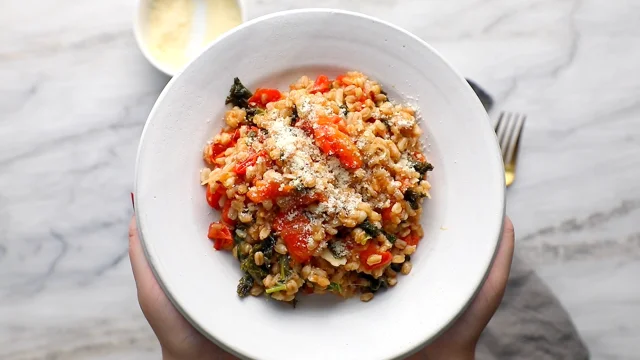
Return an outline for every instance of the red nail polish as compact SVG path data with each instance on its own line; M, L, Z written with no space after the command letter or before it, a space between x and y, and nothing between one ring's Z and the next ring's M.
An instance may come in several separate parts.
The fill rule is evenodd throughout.
M134 198L134 194L132 193L130 193L132 205L132 206L135 210Z

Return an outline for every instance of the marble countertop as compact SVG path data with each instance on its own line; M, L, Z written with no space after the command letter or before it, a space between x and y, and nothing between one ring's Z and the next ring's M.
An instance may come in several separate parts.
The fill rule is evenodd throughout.
M0 192L0 359L158 359L158 346L137 305L127 254L126 227L132 212L129 197L133 181L134 159L139 135L152 104L168 79L147 64L135 45L130 24L133 0L51 0L3 0L0 15ZM636 277L640 272L640 77L637 73L640 57L640 1L565 0L517 0L506 2L486 0L365 0L316 2L309 0L245 0L249 18L278 10L311 6L341 7L377 16L397 24L427 40L467 76L475 80L495 96L498 108L523 112L530 116L524 134L517 181L508 191L508 210L516 226L518 254L532 263L567 308L596 359L633 359L640 353L640 283Z

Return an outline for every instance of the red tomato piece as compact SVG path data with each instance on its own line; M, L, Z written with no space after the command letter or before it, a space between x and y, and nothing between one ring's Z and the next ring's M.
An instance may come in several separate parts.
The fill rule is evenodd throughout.
M344 80L348 77L347 76L343 74L344 75L339 75L336 79L336 81L342 86L351 84L350 83L350 82L348 83Z
M209 146L211 146L211 155L209 159L212 164L215 164L215 160L225 152L227 148L234 147L240 137L240 129L235 129L230 142L226 144L218 143L213 143ZM231 131L225 132L231 134Z
M305 132L308 136L312 137L314 133L313 125L308 121L306 120L302 120L304 121L298 121L295 125L295 127L299 128Z
M208 232L208 238L214 241L214 248L217 250L230 250L234 244L230 229L228 225L218 222L214 222L210 224Z
M348 133L344 119L341 117L336 115L336 116L329 117L325 116L320 116L318 119L317 124L320 125L337 125L338 129L345 134Z
M259 151L259 152L251 154L244 160L236 164L235 169L234 167L234 172L239 175L243 175L246 174L247 167L255 165L259 157L263 156L264 157L268 156L268 153L264 150Z
M392 211L391 210L395 202L391 201L389 207L385 208L380 211L381 215L383 221L389 221L392 219L393 215Z
M267 200L271 200L275 199L279 196L284 196L291 192L293 187L289 185L284 185L279 183L264 181L266 180L257 180L254 187L250 188L247 193L247 197L252 201L256 203L259 203Z
M360 253L360 261L365 269L371 271L376 269L381 268L387 265L391 262L393 255L388 251L379 251L379 247L371 240L368 247ZM382 259L381 262L373 265L369 265L366 260L372 255L381 255Z
M319 75L321 76L318 76L314 83L310 92L313 93L319 92L323 93L328 92L331 88L331 83L328 77L324 75Z
M233 202L229 199L227 199L222 210L221 216L224 223L231 225L235 224L235 221L230 218L229 217L229 211L231 207L231 202Z
M225 193L226 192L223 186L219 186L214 194L211 191L211 187L210 185L206 185L206 198L207 202L211 207L215 209L220 210L222 209L219 203L219 202L221 198Z
M265 108L268 103L280 100L283 97L279 90L275 89L267 89L259 88L248 101L251 106L255 106Z
M302 264L309 260L311 256L311 252L308 248L308 239L312 237L312 231L310 225L310 220L298 209L291 209L293 210L279 213L274 222L273 227L280 235L283 240L292 259Z
M420 243L421 238L416 235L412 234L411 234L401 240L404 240L407 244L408 245L418 245L419 241Z
M319 148L325 153L329 155L336 155L344 167L348 169L359 169L362 165L362 161L360 153L355 145L348 136L339 130L337 125L318 125L314 130L314 137Z

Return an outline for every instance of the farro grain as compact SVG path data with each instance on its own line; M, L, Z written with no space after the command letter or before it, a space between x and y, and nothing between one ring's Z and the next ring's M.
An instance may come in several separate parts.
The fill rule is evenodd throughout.
M374 295L373 293L364 293L360 296L360 300L364 302L367 302L373 299Z
M407 262L404 262L401 269L401 273L405 275L406 275L410 273L412 269L412 265L410 261L405 261Z
M240 246L241 251L243 255L248 255L250 252L252 247L251 246L251 245L245 242L243 242Z
M414 253L416 249L416 245L408 245L404 250L404 254L406 255L410 255Z
M264 290L264 288L258 284L254 284L250 291L250 294L253 296L258 296L262 294Z
M407 244L404 240L400 239L397 239L394 244L395 247L402 250L406 248Z
M254 261L256 265L261 266L264 264L264 254L260 251L259 251L254 254Z
M378 264L382 262L382 256L378 254L373 254L375 255L370 255L367 259L367 264L371 266Z
M283 244L276 244L275 248L276 252L283 255L287 253L287 249L285 245Z

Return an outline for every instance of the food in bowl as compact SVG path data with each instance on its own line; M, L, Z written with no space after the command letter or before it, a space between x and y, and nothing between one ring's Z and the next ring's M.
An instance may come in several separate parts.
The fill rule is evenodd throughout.
M221 220L210 224L208 234L216 250L230 250L239 261L244 274L236 288L239 296L267 294L276 300L295 302L297 293L333 293L345 298L359 294L362 301L370 301L378 289L396 286L398 273L407 275L411 270L410 258L423 236L420 220L423 199L429 196L430 185L426 174L433 169L423 153L420 138L422 131L412 107L391 102L379 83L358 72L349 72L332 80L322 74L313 81L304 76L291 85L288 92L261 88L252 93L236 77L225 103L232 106L225 114L226 127L204 146L203 157L208 167L201 169L201 183L205 186L208 205L221 211Z

